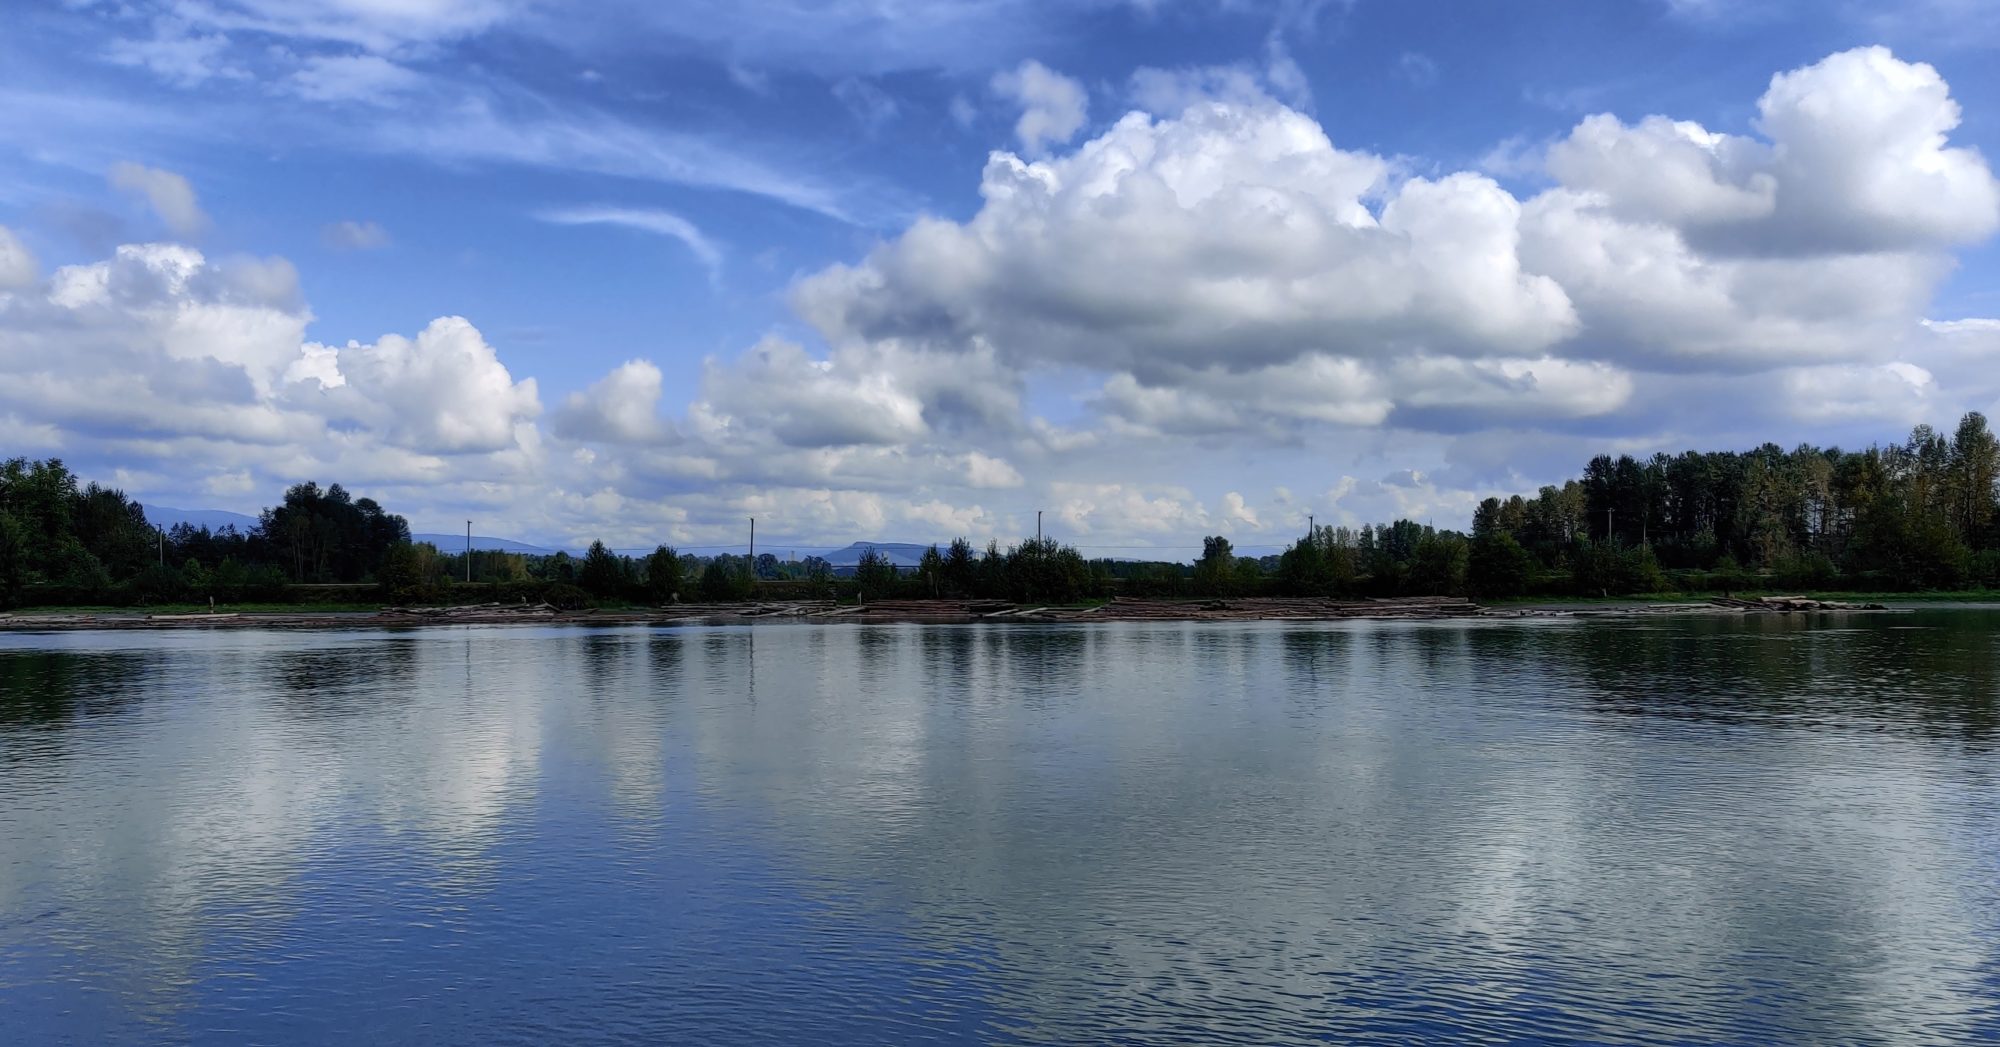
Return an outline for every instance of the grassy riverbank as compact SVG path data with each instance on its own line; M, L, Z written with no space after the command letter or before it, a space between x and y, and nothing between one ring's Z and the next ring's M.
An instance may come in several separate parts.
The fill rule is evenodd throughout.
M217 613L246 614L317 613L372 613L382 611L386 605L380 602L299 603L284 602L202 603L175 603L141 606L89 605L48 605L23 607L0 612L0 620L9 617L35 617L55 615L113 615L128 616L177 615Z

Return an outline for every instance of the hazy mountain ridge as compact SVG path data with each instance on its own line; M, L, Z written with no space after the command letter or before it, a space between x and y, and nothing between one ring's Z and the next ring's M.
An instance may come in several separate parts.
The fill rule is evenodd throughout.
M858 564L864 551L871 547L899 567L914 568L930 545L923 543L858 541L844 547L770 547L762 550L785 560L820 556L836 567L851 567ZM153 526L169 530L182 523L218 531L229 525L246 534L260 523L257 517L220 509L185 509L147 504L144 509L147 522ZM534 556L552 555L559 550L580 557L584 549L561 549L499 536L473 535L472 546L476 551L502 551ZM431 544L443 553L458 553L464 551L466 539L462 533L412 532L411 542ZM614 550L625 555L642 556L651 551L651 547Z

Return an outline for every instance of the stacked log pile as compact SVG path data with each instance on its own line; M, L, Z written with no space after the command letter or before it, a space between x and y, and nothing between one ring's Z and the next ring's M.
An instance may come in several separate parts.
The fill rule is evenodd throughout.
M834 605L828 601L801 601L793 602L746 604L703 603L681 603L643 612L648 618L682 620L721 618L802 618L831 609Z
M547 603L521 604L488 603L473 605L386 607L374 617L385 624L442 623L465 624L485 624L555 619L562 612Z
M294 611L273 613L115 614L81 613L0 616L0 629L248 627L278 628L379 627L443 624L476 625L531 623L692 625L775 621L901 623L1320 621L1359 620L1417 621L1688 613L1786 614L1888 610L1881 605L1784 596L1745 599L1725 596L1700 604L1490 610L1463 598L1446 597L1346 600L1318 598L1239 598L1200 600L1120 599L1087 608L989 600L901 600L842 606L827 601L745 604L679 604L661 608L567 611L545 604L487 604L440 607L390 607L378 612Z
M1480 617L1487 611L1469 600L1451 597L1421 598L1356 600L1344 601L1319 598L1262 598L1185 601L1142 599L1121 599L1088 611L1054 609L1041 615L1052 620L1070 620L1087 615L1093 620L1129 621L1374 620L1430 620Z
M1709 602L1712 606L1752 613L1790 613L1840 611L1879 611L1889 609L1877 603L1850 603L1815 599L1801 596L1777 596L1747 599L1724 596L1712 598Z

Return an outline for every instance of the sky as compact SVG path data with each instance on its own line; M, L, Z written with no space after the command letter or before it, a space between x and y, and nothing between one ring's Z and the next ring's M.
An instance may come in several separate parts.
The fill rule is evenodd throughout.
M431 531L475 530L557 546L739 548L754 515L761 549L1033 535L1038 510L1048 533L1095 555L1188 558L1214 533L1247 550L1281 548L1306 526L1411 519L1462 528L1479 499L1562 482L1595 454L1885 442L2000 405L2000 187L1985 156L2000 146L2000 5L1974 0L617 0L15 0L0 36L0 456L54 457L149 504L255 512L299 481L338 482Z

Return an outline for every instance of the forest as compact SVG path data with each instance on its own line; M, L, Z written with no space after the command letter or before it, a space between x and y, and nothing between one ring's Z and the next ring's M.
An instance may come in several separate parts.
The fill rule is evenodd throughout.
M450 553L412 542L406 520L336 484L297 483L248 530L150 526L140 505L117 490L82 481L57 459L0 461L0 607L264 602L279 603L537 599L561 605L817 598L959 597L1070 602L1117 596L1595 596L1769 589L1946 592L2000 588L2000 446L1983 415L1972 413L1949 435L1919 425L1904 442L1853 451L1812 446L1593 458L1578 477L1529 497L1489 498L1479 504L1467 533L1400 520L1381 525L1314 527L1276 557L1238 557L1226 536L1208 536L1194 563L1093 560L1052 538L976 548L964 538L927 550L917 568L900 570L870 551L848 578L820 559L684 555L663 544L645 556L620 555L598 541L581 557L492 552Z

